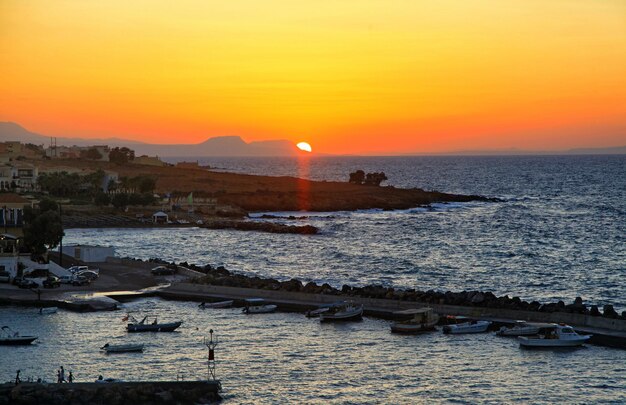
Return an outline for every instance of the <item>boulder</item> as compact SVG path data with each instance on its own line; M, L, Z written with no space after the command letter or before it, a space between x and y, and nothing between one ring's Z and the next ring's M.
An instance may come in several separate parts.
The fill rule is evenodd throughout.
M614 309L612 305L604 305L603 310L603 315L604 317L613 318L618 318L619 315L618 314Z
M470 302L473 304L480 304L484 302L485 300L485 295L479 292L475 294L474 294L471 299Z

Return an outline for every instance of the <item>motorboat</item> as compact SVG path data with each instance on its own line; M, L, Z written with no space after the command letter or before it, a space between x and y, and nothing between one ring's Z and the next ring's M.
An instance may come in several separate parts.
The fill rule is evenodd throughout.
M232 306L234 302L233 300L225 300L227 301L222 301L209 303L203 302L202 303L197 306L202 309L219 308L227 308Z
M138 321L129 315L124 320L132 320L127 326L127 332L171 332L177 329L182 323L182 321L173 322L167 323L159 323L156 316L146 316L140 321Z
M39 309L39 314L44 315L49 314L53 314L57 312L58 311L58 307L43 307Z
M491 321L475 320L469 320L471 321L456 324L446 325L443 328L443 333L448 334L458 334L481 333L487 331L488 327L491 325Z
M137 352L142 352L144 348L144 344L126 344L112 345L108 343L100 348L106 353L114 353Z
M519 336L518 338L519 342L522 347L571 347L581 346L590 339L592 335L578 335L571 326L564 324L554 324L552 329L547 331L545 334L536 336Z
M496 333L496 335L501 336L524 336L535 335L539 334L542 324L531 323L521 320L519 320L514 323L514 325L509 327L503 325ZM552 324L546 324L548 327Z
M339 302L321 305L316 309L310 310L305 313L305 316L309 318L313 318L320 317L321 314L327 312L332 308L338 306L343 305L343 301Z
M272 304L266 304L265 300L261 298L252 298L245 300L245 306L242 312L248 314L252 314L269 313L274 312L277 308L277 306Z
M320 313L320 321L323 322L344 321L359 320L362 318L363 310L363 305L349 302L343 302L334 305L330 307L328 311Z
M0 345L27 345L31 343L39 337L33 336L21 335L17 332L13 331L9 326L3 326L0 330Z
M432 308L422 308L418 309L410 309L394 312L394 315L400 317L411 316L411 318L407 320L395 322L391 324L391 331L395 333L408 333L416 334L436 330L436 325L439 320L439 316L433 312Z

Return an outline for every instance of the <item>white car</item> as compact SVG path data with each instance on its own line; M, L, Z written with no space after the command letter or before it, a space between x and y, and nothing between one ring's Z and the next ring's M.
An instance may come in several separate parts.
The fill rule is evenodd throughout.
M74 276L72 275L66 275L58 277L61 284L71 284L74 279Z

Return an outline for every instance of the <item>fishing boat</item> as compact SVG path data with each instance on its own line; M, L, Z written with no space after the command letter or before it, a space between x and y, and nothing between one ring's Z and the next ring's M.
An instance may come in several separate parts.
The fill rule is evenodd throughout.
M20 332L14 332L11 328L7 326L3 326L0 330L0 345L27 345L31 343L39 337L36 336L23 336L18 333Z
M416 334L436 330L436 325L439 319L439 316L433 312L431 308L421 308L419 309L410 309L394 312L394 315L399 317L410 316L412 317L410 319L403 321L398 321L391 324L391 331L395 333L399 333Z
M112 345L108 343L100 348L106 353L114 353L137 352L142 352L144 348L144 344L126 344Z
M486 331L491 323L490 321L474 320L469 320L471 321L456 324L446 325L443 328L443 333L448 334L458 334L481 333Z
M52 314L56 313L58 310L58 308L56 307L43 307L39 309L39 312L41 315Z
M167 323L159 323L156 316L145 316L141 321L137 321L131 316L129 315L123 319L132 321L127 325L127 332L171 332L177 329L182 323L182 321L173 322Z
M264 299L260 298L245 299L245 306L242 312L248 314L270 313L275 311L277 308L277 306L272 304L266 304Z
M572 347L581 346L590 339L592 335L578 335L571 326L564 324L554 324L552 329L547 331L545 334L536 336L518 336L519 343L523 347L547 348L564 347Z
M363 310L363 305L349 302L343 302L329 308L329 310L324 312L320 313L320 322L346 321L359 320L362 318Z
M527 336L539 334L541 328L552 325L550 324L545 324L528 323L522 320L517 320L514 325L509 327L503 325L496 333L496 335L501 336Z
M234 302L233 300L225 300L227 301L214 302L210 303L202 302L202 303L197 306L202 309L219 308L227 308L232 306Z

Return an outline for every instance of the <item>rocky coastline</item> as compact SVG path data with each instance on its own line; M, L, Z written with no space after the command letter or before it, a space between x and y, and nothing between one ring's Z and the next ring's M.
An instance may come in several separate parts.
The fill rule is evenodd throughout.
M361 287L345 285L338 289L326 283L320 285L313 282L304 283L297 279L281 281L272 278L252 277L232 272L221 266L214 267L210 265L200 266L181 261L178 265L204 274L205 275L194 279L192 283L245 288L330 295L334 295L344 299L352 297L373 298L426 303L476 307L505 309L551 313L558 312L581 314L616 319L626 319L626 310L619 314L612 305L604 305L601 310L598 306L585 304L582 298L578 296L570 305L560 300L556 302L544 303L537 301L525 301L518 297L497 296L491 292L477 291L445 292L432 290L424 291L413 289L397 289L380 285L369 285ZM154 263L167 264L167 262L157 259L151 259Z

